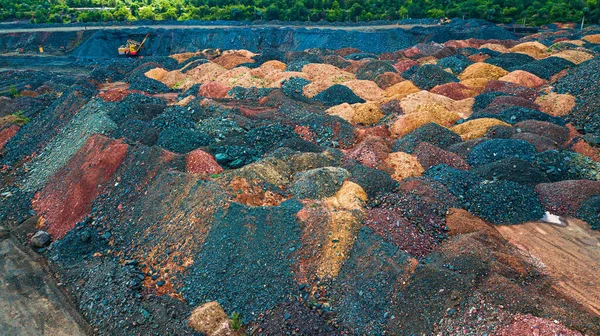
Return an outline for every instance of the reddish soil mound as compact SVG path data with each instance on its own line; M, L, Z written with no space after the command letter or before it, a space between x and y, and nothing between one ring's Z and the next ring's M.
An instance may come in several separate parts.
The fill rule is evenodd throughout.
M146 93L141 91L135 90L131 90L119 88L115 88L117 89L112 89L105 91L99 93L98 96L99 97L105 101L112 102L118 102L122 100L128 95L132 93L144 94L150 96Z
M381 209L377 208L367 211L367 216L365 224L375 232L387 240L392 242L401 249L413 255L419 256L431 251L436 245L436 240L430 235L421 231L417 226L412 224L396 210L388 209Z
M480 91L468 87L463 84L459 83L448 83L441 85L437 86L430 90L431 93L442 95L455 100L460 100L468 98L472 98L476 96Z
M533 101L537 98L538 94L536 90L532 89L516 83L512 83L498 80L492 80L487 82L485 86L484 92L501 92L513 95Z
M520 315L520 314L514 317L514 321L509 325L502 328L495 333L494 336L538 335L540 336L544 335L579 336L583 336L580 332L572 330L554 321L530 315Z
M401 73L405 71L414 66L420 65L419 64L419 63L413 60L407 59L403 60L401 60L397 62L397 63L393 65L394 67L398 72L399 73Z
M445 164L455 169L466 170L470 169L469 164L459 156L456 154L442 149L426 142L421 142L417 147L413 153L417 158L422 167L426 170L431 167L440 164Z
M199 95L208 98L226 98L228 93L231 89L231 87L225 85L218 82L210 82L200 86L199 91Z
M36 194L32 202L33 207L43 220L43 228L56 238L61 238L79 222L83 220L91 210L92 202L100 193L112 177L126 155L129 146L120 140L112 140L101 135L94 135L89 138L81 149L70 159L68 163L53 176L43 190Z
M0 133L0 151L2 150L4 146L17 132L20 128L20 127L16 125L13 125L8 127L1 130Z
M395 84L400 82L404 80L399 74L391 72L386 72L376 77L374 81L380 88L384 90Z
M214 63L220 65L225 68L228 69L232 69L241 64L248 63L254 63L254 60L241 55L231 54L229 55L223 55L211 61Z
M213 156L199 149L192 151L186 156L186 171L193 174L217 174L223 171L222 167L216 162Z
M387 157L389 153L389 149L385 143L384 140L378 137L366 136L368 137L345 155L347 159L355 160L366 166L373 168L380 166Z
M539 198L542 204L547 210L556 215L567 216L575 216L578 208L590 197L600 195L600 181L578 180L569 180L552 183L544 183L536 185L536 190L539 194Z

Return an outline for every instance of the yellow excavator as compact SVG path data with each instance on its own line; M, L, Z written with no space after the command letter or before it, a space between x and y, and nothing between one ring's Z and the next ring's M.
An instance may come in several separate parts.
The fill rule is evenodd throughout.
M134 57L138 56L139 52L145 43L147 39L149 36L149 34L147 34L141 43L133 40L127 40L127 44L122 46L118 48L118 54L124 56Z

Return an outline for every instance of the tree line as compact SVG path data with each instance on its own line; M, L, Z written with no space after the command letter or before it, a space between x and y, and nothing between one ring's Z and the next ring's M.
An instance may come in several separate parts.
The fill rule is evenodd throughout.
M554 22L580 22L584 16L587 23L598 23L600 19L600 7L597 0L404 0L400 1L396 0L18 0L0 0L0 20L29 20L35 23L58 23L149 20L215 20L252 21L257 20L310 21L348 22L382 20L396 20L408 18L433 18L452 17L484 19L495 23L522 23L539 25Z

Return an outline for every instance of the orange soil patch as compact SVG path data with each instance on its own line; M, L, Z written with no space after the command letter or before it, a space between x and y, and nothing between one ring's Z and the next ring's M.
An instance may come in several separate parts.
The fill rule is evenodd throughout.
M596 44L600 44L600 34L594 34L592 35L588 35L584 37L583 36L583 40L588 42Z
M497 80L514 83L531 88L538 88L542 86L546 83L543 79L533 74L526 71L520 70L516 70L500 78Z
M422 91L410 81L402 81L387 88L384 93L385 101L396 100L400 100L410 94Z
M232 49L230 50L226 50L222 52L222 55L233 55L240 56L248 58L252 58L258 55L248 50L242 49L234 50L236 49Z
M283 196L275 193L270 190L265 191L262 185L259 184L257 180L248 181L245 179L240 177L236 177L228 184L234 193L236 202L246 205L255 206L277 206L282 202L286 200Z
M363 52L359 49L350 47L345 47L347 48L342 48L335 51L336 54L343 57L352 54L360 53Z
M325 111L328 114L337 116L349 122L352 122L353 117L355 109L348 103L342 103L344 104L337 105L332 107Z
M489 58L490 58L490 55L482 53L477 53L479 54L475 54L468 56L468 59L475 63L479 63L483 62Z
M451 128L452 131L460 135L463 140L469 140L479 138L483 136L491 126L510 126L509 124L497 119L491 118L480 118L478 119L470 120L461 124L456 125Z
M129 146L120 140L112 140L101 135L92 135L78 152L71 158L67 164L54 174L44 188L33 197L32 206L41 217L43 221L43 228L56 238L61 238L79 222L84 219L91 210L93 200L102 191L124 159Z
M415 156L402 152L395 152L389 154L385 161L386 164L393 169L393 174L390 176L398 181L400 181L408 177L417 176L421 176L425 170L423 168Z
M168 72L168 71L162 68L154 68L144 73L145 76L149 78L154 79L159 81L163 79L164 77Z
M311 129L307 126L303 126L297 125L294 128L294 133L295 133L302 139L309 142L316 143L316 134L310 130Z
M227 72L227 69L217 64L213 63L206 63L198 66L192 69L186 73L186 76L192 80L197 83L204 83L209 81L213 81L217 79L217 77Z
M193 57L202 55L204 53L200 52L187 52L185 53L175 54L168 56L174 59L179 63L185 62L187 60Z
M482 44L479 48L480 49L484 48L496 51L503 53L505 53L509 52L509 49L505 46L500 44L492 43L484 43L486 44Z
M223 55L216 58L211 61L214 63L220 65L225 68L228 69L232 69L238 66L239 65L246 63L254 63L254 60L250 58L241 55L235 54L226 54L228 55Z
M304 87L303 92L305 96L311 98L335 84L341 84L345 82L351 81L356 79L354 74L342 70L332 65L326 64L315 64L311 63L304 66L302 71L312 83Z
M563 116L569 113L575 106L575 97L571 95L567 94L560 94L552 92L545 95L539 96L534 102L540 106L540 110L548 114L555 116Z
M186 82L190 82L189 86L192 86L194 84L192 80L187 78L187 76L178 70L167 72L160 81L164 84L171 88L176 87L174 88L179 88L186 89L190 87L184 88Z
M267 85L266 81L262 78L251 75L249 68L245 67L237 67L226 72L218 76L215 81L228 86L233 87L238 86L247 88L254 87L266 87Z
M344 71L332 65L328 64L318 64L312 63L304 66L302 72L306 74L311 81L325 80L327 79L334 83L339 84L352 80L356 79L352 73Z
M183 106L187 106L191 101L195 99L195 96L191 95L182 99L176 103L176 105Z
M495 228L481 219L471 214L467 211L462 209L450 208L446 216L446 224L450 230L449 235L465 234L479 231L488 233L495 236L500 235Z
M352 122L358 124L369 126L377 123L384 115L376 104L371 102L366 103L353 105L354 111L352 118Z
M526 42L519 44L515 46L510 49L511 52L520 53L528 55L536 59L540 59L549 56L548 47L536 41L537 42Z
M445 96L425 91L421 91L409 95L400 101L402 109L405 114L417 113L423 111L424 106L438 106L444 109L457 114L464 118L468 117L472 112L472 107L474 103L474 99L470 98L461 100L454 100Z
M24 97L32 97L34 98L39 96L41 94L39 93L34 91L28 90L22 90L19 92L19 96Z
M490 80L491 79L485 78L470 78L472 79L463 80L462 79L460 83L471 89L476 91L480 93L481 92L485 89L486 85Z
M20 128L20 127L16 125L12 125L6 128L5 128L0 131L0 151L1 151L6 143L17 133Z
M579 64L593 58L594 56L588 53L582 51L574 50L564 50L560 52L552 55L553 56L562 58L572 62L576 64Z
M263 63L260 67L251 70L251 75L263 78L267 75L273 72L280 72L285 70L287 66L286 65L286 64L279 61L273 60Z
M418 63L422 65L427 64L436 64L438 59L433 56L425 56L427 57L422 57L418 59L417 60Z
M484 78L490 80L499 78L508 74L508 71L494 65L486 63L474 63L465 69L459 76L461 81L477 78Z
M355 80L349 81L341 84L349 88L357 95L366 101L376 101L380 100L383 96L384 92L377 84L372 81L366 80Z
M303 224L302 247L297 253L300 260L294 273L299 283L310 283L314 281L315 274L322 279L335 278L339 272L351 249L362 224L362 219L364 215L364 207L367 196L363 189L353 182L345 181L340 189L335 195L320 201L307 202L302 210L298 212L297 217Z
M410 114L401 115L397 120L390 128L392 135L397 138L402 136L414 130L419 127L431 122L447 127L451 126L462 117L456 113L450 111L439 105L433 104L425 104L420 106L418 110Z
M504 226L497 226L497 230L501 233L503 237L520 249L525 254L538 261L540 265L555 281L553 287L557 290L574 299L596 314L600 315L600 269L600 232L591 230L587 224L579 220L569 219L568 226L564 227L534 222L520 225Z

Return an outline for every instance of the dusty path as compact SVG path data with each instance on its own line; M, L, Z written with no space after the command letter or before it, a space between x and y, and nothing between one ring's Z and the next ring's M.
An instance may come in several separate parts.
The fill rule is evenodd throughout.
M598 275L600 271L600 233L592 230L582 221L570 218L566 227L555 226L543 223L528 223L520 225L498 226L498 230L505 238L534 259L540 262L540 266L548 272L556 281L555 286L558 290L575 299L595 313L600 315L600 279Z
M0 29L0 34L22 33L35 32L70 32L88 30L119 30L145 28L160 29L197 29L206 30L229 29L244 29L251 28L255 29L270 28L288 28L314 30L316 29L325 30L360 31L389 30L392 29L410 29L417 26L425 27L436 26L434 25L385 25L363 26L313 26L291 25L277 25L267 24L265 25L176 25L145 25L141 26L131 25L105 26L90 26L86 27L78 26L49 27L31 28L22 28Z
M82 320L76 316L76 313L70 314L69 304L65 303L61 293L56 289L52 279L48 276L40 265L33 257L22 251L12 239L0 240L0 335L31 335L40 336L85 335L90 333L89 327L81 327Z

